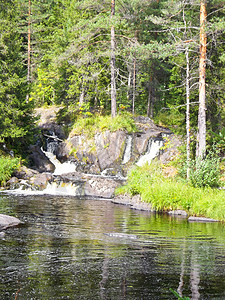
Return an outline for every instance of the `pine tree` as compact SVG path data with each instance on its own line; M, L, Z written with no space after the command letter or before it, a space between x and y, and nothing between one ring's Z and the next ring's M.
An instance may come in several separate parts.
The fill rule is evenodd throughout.
M0 142L5 143L9 148L18 146L26 140L31 135L32 121L32 102L27 103L26 96L28 90L26 74L26 66L24 65L23 54L23 47L20 34L17 31L18 24L17 23L17 12L18 14L17 6L10 2L6 2L4 9L0 13L0 30L1 34L0 43L0 119Z

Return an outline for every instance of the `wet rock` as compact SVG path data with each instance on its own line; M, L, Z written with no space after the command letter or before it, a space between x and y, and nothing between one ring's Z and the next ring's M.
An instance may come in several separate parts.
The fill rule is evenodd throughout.
M97 197L108 198L112 198L113 195L115 190L121 183L120 181L102 177L95 177L87 176L87 178L84 174L83 178L85 178L84 191L84 195L87 196Z
M192 216L188 218L188 221L191 222L219 222L219 221L214 219L203 217L198 217Z
M155 212L155 211L152 207L150 203L143 202L140 195L136 195L132 197L131 197L128 195L119 195L112 199L112 201L113 203L118 204L126 205L130 206L130 208L138 210L148 211L151 212Z
M34 169L35 168L38 172L42 173L43 172L49 172L53 173L55 169L55 167L53 163L51 163L47 156L42 152L39 146L35 145L31 145L30 147L30 151L31 153L29 157L30 162Z
M53 133L60 139L65 139L65 133L62 126L58 125L57 122L57 115L60 111L62 108L63 107L49 106L51 107L47 107L43 108L43 107L35 109L35 114L38 118L39 116L38 126L43 132L43 133L48 135L49 134Z
M30 179L30 183L34 189L39 190L44 190L47 186L48 182L53 179L53 175L50 173L38 173L38 174L31 178Z
M18 225L22 223L21 222L18 218L2 214L0 214L0 231L1 231L10 227L13 227Z
M16 177L12 177L11 179L7 181L6 186L10 189L15 189L19 187L19 179Z
M38 174L38 171L28 168L25 166L21 166L17 171L16 169L13 173L13 176L17 177L19 179L24 179L26 180L32 177L37 174Z
M95 139L96 151L100 168L101 170L102 171L115 165L117 161L122 161L122 157L125 145L126 135L127 134L123 131L120 130L115 132L106 131L95 135Z
M168 214L171 215L176 216L180 216L187 217L188 215L188 213L186 211L182 210L172 210L174 211L169 211Z
M134 143L133 147L134 149L134 153L136 153L137 157L142 154L144 154L147 150L149 142L149 139L155 137L159 137L161 133L161 132L151 128L149 129L148 129L143 132L138 133L134 134Z

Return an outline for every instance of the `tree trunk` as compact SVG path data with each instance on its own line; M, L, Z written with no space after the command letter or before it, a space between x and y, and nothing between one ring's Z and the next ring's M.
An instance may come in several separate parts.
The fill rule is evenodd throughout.
M111 115L113 119L116 115L116 89L115 70L115 30L113 24L111 27ZM115 0L111 0L111 19L113 19L113 17L115 14Z
M189 49L187 46L185 51L186 57L186 140L186 145L187 163L187 180L189 180L190 168L190 77L189 58Z
M28 58L27 67L27 82L30 83L31 79L31 0L29 0L28 5L28 50L27 54Z
M151 74L150 79L148 90L148 95L147 112L147 116L151 118L153 118L154 114L154 103L155 99L154 90L153 80L153 76Z
M127 98L128 102L130 102L131 96L131 80L132 74L131 67L130 69L128 65L128 72L129 72L128 76L128 80L127 93Z
M135 110L135 104L136 88L136 60L134 57L133 66L133 90L132 105L132 113L134 116Z
M206 83L205 85L206 63L206 47L207 41L206 30L205 32L207 14L206 7L206 2L205 0L201 0L200 5L200 52L199 75L199 102L198 123L198 127L197 146L196 155L197 157L201 157L203 156L206 149L206 98L205 89Z

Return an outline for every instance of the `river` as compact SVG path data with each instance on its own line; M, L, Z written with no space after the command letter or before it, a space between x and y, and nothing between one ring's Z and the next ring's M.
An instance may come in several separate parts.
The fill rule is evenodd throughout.
M176 218L166 215L133 210L128 207L114 204L109 201L81 199L68 196L52 196L16 195L0 194L0 212L18 217L24 224L18 227L7 229L5 237L0 239L0 291L1 299L89 299L93 300L104 299L176 299L170 289L178 291L180 295L196 299L225 299L225 236L224 223L190 223L186 219Z

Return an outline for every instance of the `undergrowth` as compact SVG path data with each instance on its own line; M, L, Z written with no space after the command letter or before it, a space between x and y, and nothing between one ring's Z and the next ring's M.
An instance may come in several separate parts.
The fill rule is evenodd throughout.
M208 187L202 188L197 188L187 184L174 178L166 178L163 176L162 167L157 164L153 163L150 165L147 164L142 167L135 166L128 175L127 184L117 189L116 194L123 194L127 193L131 195L140 194L143 201L146 202L151 203L152 207L158 211L182 209L188 212L190 215L203 216L220 220L225 220L225 201L224 203L225 193L223 190L213 189Z
M8 180L9 180L14 170L16 170L20 165L20 158L16 158L3 156L0 156L0 185L2 185Z
M78 117L76 121L70 134L71 135L77 135L84 134L88 136L88 137L92 137L94 136L96 132L101 132L107 130L111 131L112 132L119 130L124 130L128 132L129 133L135 132L137 129L133 118L131 114L126 112L124 112L119 114L114 118L112 119L110 115L105 116L98 114L87 116L82 116Z

